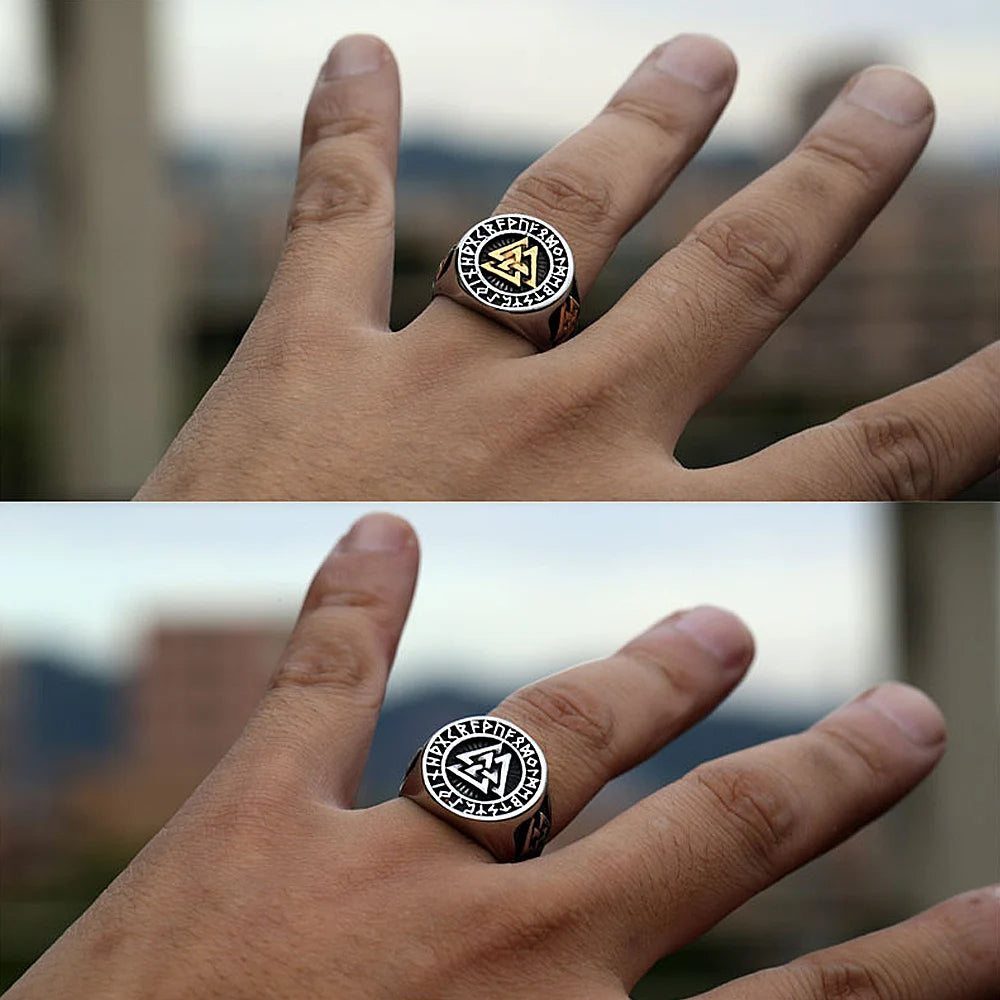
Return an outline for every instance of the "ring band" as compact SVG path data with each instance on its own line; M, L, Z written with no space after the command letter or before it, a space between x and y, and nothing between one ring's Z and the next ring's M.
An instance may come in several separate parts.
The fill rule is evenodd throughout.
M551 813L547 787L547 762L537 742L518 726L496 716L474 716L453 721L435 732L410 763L399 792L484 846L501 862L520 861L539 856L551 832Z
M445 295L515 330L541 350L549 349L571 338L577 331L581 303L575 277L573 254L567 241L553 226L535 217L518 213L508 213L487 218L477 223L451 248L437 270L432 295Z

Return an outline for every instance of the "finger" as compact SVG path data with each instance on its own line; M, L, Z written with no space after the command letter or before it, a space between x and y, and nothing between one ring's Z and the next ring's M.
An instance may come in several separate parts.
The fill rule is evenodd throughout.
M698 1000L844 1000L848 997L903 1000L993 1000L1000 995L1000 886L964 893L894 927L807 956L779 968L766 970L703 994Z
M891 684L877 688L843 707L802 734L766 744L704 764L684 778L639 803L596 832L550 858L579 895L571 903L604 915L593 924L594 946L610 948L609 960L633 981L663 954L678 949L765 887L842 840L891 806L927 774L944 751L944 723L939 711L923 694L904 685ZM601 872L600 879L581 880L579 872Z
M673 614L608 658L570 669L516 691L496 708L495 714L522 727L537 740L547 757L553 833L563 829L609 780L640 763L711 711L739 683L753 656L753 638L744 624L729 612L707 606Z
M388 673L412 599L420 556L416 537L408 523L389 514L371 514L359 520L330 553L312 581L299 616L268 693L249 729L247 740L259 754L293 761L296 770L341 805L349 807L356 792L384 694Z
M821 497L832 500L883 500L940 499L950 497L1000 466L1000 343L994 343L944 373L854 410L829 423L799 433L733 465L714 471L752 485L739 491L744 498L754 493L753 484L765 483L769 498L795 499Z
M676 439L690 415L731 381L771 333L852 246L909 171L930 136L934 106L924 86L907 73L888 67L874 67L856 75L789 156L709 215L683 241L653 266L591 332L588 343L610 374L628 378L647 407L670 421L671 442Z
M497 213L520 212L541 218L559 229L572 248L581 295L585 295L622 236L654 205L674 177L704 141L731 94L736 74L735 61L727 46L708 36L682 35L653 50L592 122L545 154L514 181L496 209ZM483 349L499 355L514 356L535 351L527 342L505 332L482 341ZM480 342L484 324L502 330L488 319L473 315L459 335ZM425 317L436 322L448 315L458 316L450 302L434 299Z
M329 54L307 105L303 128L298 175L288 221L288 237L275 280L274 295L284 295L301 312L318 318L325 338L351 329L351 323L388 328L394 246L394 193L400 120L399 79L393 55L383 41L368 34L343 37Z

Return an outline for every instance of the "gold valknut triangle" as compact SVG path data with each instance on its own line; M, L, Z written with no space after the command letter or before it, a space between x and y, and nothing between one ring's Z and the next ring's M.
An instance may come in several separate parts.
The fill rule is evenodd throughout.
M519 240L490 252L488 256L499 262L498 265L486 260L482 265L483 269L503 278L520 288L522 276L525 276L525 284L534 289L537 285L537 262L538 246L533 246L528 249L528 237L526 236Z

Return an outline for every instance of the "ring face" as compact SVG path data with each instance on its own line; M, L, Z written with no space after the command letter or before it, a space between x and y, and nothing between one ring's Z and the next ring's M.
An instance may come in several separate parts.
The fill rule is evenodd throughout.
M433 735L423 750L421 764L424 786L435 801L447 811L457 816L490 822L509 820L528 812L538 805L546 790L547 766L543 753L536 742L517 726L495 716L475 716L451 722Z
M456 247L456 271L461 288L485 307L511 313L527 313L546 309L563 300L572 283L574 271L573 257L568 243L554 227L532 216L520 214L505 214L488 218L478 223L463 236Z

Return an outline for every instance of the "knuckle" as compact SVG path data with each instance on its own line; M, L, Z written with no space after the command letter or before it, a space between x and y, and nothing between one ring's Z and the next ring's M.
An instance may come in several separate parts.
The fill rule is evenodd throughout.
M808 750L806 751L817 768L839 781L848 780L847 770L859 767L863 773L863 779L866 786L882 786L890 770L887 758L877 743L856 730L848 730L832 724L818 725L809 733Z
M680 116L677 110L673 105L643 99L633 95L622 94L613 98L608 107L608 111L620 116L637 122L641 125L652 126L662 136L672 138L683 135L690 130L688 122Z
M796 814L786 788L781 786L772 775L759 768L745 766L731 760L721 759L701 765L692 772L690 778L698 792L716 815L735 835L749 862L769 877L774 874L776 856L796 830Z
M514 708L516 715L526 717L529 725L535 724L539 729L552 733L556 739L568 738L589 752L604 754L613 746L615 738L615 721L610 706L584 686L565 679L554 677L523 688L513 694L500 709Z
M586 172L561 166L543 164L524 173L514 181L504 201L516 204L526 212L545 218L569 219L584 237L589 233L606 231L613 217L614 199L611 187L601 171Z
M829 956L818 955L801 958L798 964L811 985L810 995L820 1000L895 1000L904 995L891 975L871 962L864 963L833 958Z
M1000 916L1000 897L994 888L984 888L968 892L943 904L940 909L941 932L937 937L944 953L949 954L954 968L975 970L984 967L997 969L1000 965L1000 940L997 933Z
M300 171L300 178L288 218L288 233L291 235L306 227L351 220L363 217L367 225L391 228L393 215L386 180L373 170L371 163L355 155L327 148L321 143L312 147L303 159Z
M865 190L872 188L879 174L878 167L866 150L856 142L824 131L816 131L803 139L799 146L798 153L815 168L807 173L806 185L820 194L828 194L830 185L828 179L831 170L839 177L848 177L850 181Z
M322 113L318 112L311 116L307 113L304 131L304 144L311 149L328 141L356 137L365 141L379 142L383 131L381 124L373 118L357 114L343 113L331 114L325 108Z
M705 692L710 689L710 681L704 670L693 668L672 652L659 645L646 644L643 636L623 648L615 657L651 670L664 685L675 704L690 704L704 697Z
M383 121L371 114L362 113L358 106L339 87L321 85L314 91L305 113L302 132L302 147L307 150L324 140L355 136L365 141L381 144L390 132Z
M923 499L936 495L942 458L946 452L946 445L931 422L914 414L896 411L875 414L855 413L841 418L841 425L847 432L878 498L883 499Z
M879 952L855 957L842 948L806 955L786 967L797 988L795 994L823 1000L899 1000L907 996L928 995L928 984L935 988L935 996L973 995L977 985L987 979L994 983L1000 949L996 931L1000 910L995 890L986 887L954 898L915 919L919 923L930 921L930 926L899 949L881 948ZM928 930L935 946L930 952L920 946Z
M793 286L796 243L795 236L772 216L752 211L744 211L710 219L693 230L687 240L708 252L722 268L725 275L744 284L764 306L781 314L796 297Z
M385 602L374 590L344 586L344 573L339 560L329 559L321 565L311 583L303 604L303 611L313 611L324 608L354 609L370 614L379 614L385 610Z
M305 615L293 634L279 667L271 681L271 689L322 687L355 694L378 687L376 701L381 701L381 688L375 682L382 673L378 670L379 658L371 627L360 617L344 607L325 605ZM356 595L351 599L366 600L368 595Z

